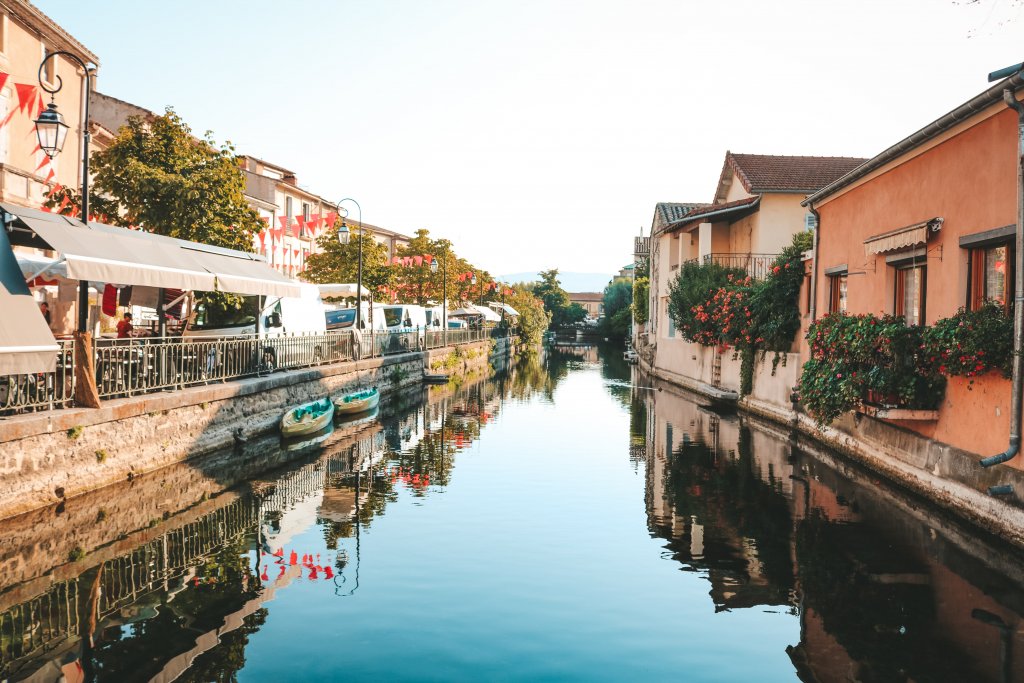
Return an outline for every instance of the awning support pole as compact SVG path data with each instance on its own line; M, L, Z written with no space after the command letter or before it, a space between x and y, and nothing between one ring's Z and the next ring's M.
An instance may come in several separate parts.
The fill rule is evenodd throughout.
M89 281L79 281L78 306L78 333L84 333L88 331L88 319L89 297L88 291L89 287Z

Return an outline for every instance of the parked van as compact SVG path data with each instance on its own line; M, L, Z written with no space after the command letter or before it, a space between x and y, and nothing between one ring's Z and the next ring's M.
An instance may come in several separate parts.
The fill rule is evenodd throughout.
M354 307L337 308L331 308L325 311L326 326L328 330L353 329L356 316ZM383 311L383 306L374 304L372 308L372 322L371 322L370 310L366 303L362 304L362 329L367 330L373 329L382 331L386 330L385 315Z
M325 308L316 285L301 284L302 297L270 297L263 300L262 310L258 310L260 298L253 296L242 297L242 306L225 309L210 307L203 303L198 304L183 329L182 336L184 341L245 336L257 334L256 322L259 318L259 338L266 341L259 350L257 361L264 368L270 370L283 366L294 366L320 362L325 356L325 350L318 342L311 345L286 339L300 335L324 335L326 331ZM220 358L207 358L204 363L208 366L221 362Z
M410 349L414 346L422 349L425 345L425 334L427 327L426 311L422 306L411 304L393 304L383 306L386 329L390 332L397 333L403 333L416 332L416 340L414 344L410 342L407 336L396 338L396 342L403 348Z

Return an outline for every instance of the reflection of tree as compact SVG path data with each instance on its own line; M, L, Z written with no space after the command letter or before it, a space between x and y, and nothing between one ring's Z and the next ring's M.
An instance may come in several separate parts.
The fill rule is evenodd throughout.
M641 395L634 393L631 397L629 405L630 415L630 460L636 467L645 460L646 452L646 441L647 407L646 403Z
M678 548L677 558L690 564L720 569L728 574L731 582L738 582L748 587L747 606L755 604L790 604L793 573L789 549L790 532L792 525L788 501L782 492L780 482L765 482L760 478L750 446L749 431L743 428L736 458L720 456L703 443L685 440L670 458L665 494L677 517L691 518L703 526L703 558L689 557L689 546Z
M129 680L146 679L158 673L169 659L194 647L198 635L216 630L223 625L225 615L239 611L246 602L257 597L261 589L259 578L254 573L246 553L252 539L247 536L240 536L215 553L203 559L195 569L195 579L174 595L155 594L142 598L101 624L94 650L94 669L102 680ZM245 662L244 651L249 635L257 631L265 618L265 610L263 616L258 612L246 619L244 628L223 640L203 661L203 671L187 674L183 680L205 680L232 681ZM121 621L127 613L129 624ZM139 616L148 617L134 621Z
M237 682L237 672L245 666L245 648L248 644L250 635L256 633L265 622L268 615L268 608L261 608L243 619L242 626L221 636L219 644L196 658L189 670L176 680L185 683L203 683L213 681L219 683Z
M928 582L915 578L924 577L918 564L893 550L890 544L880 543L876 532L858 524L830 522L816 509L799 524L796 533L796 547L804 606L820 615L824 627L859 665L856 678L867 683L887 681L982 680L967 657L954 647L940 647L942 634L935 631L934 591Z

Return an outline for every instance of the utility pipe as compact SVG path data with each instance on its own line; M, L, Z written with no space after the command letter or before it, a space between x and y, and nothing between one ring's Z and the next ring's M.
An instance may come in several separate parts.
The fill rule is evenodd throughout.
M1020 276L1024 273L1024 107L1016 100L1014 88L1009 87L1003 90L1003 100L1018 115L1017 202L1017 211L1015 241L1016 263L1015 270L1016 276L1014 300L1014 346L1012 372L1012 385L1009 442L1007 449L1002 453L979 460L981 466L988 467L1003 463L1015 457L1020 450L1021 438L1022 397L1024 397L1024 327L1024 277Z
M809 311L810 322L814 323L816 319L818 293L817 288L819 262L819 233L821 226L821 221L819 212L813 207L813 203L808 203L808 210L815 218L815 225L812 237L813 242L812 247L812 255L811 292Z

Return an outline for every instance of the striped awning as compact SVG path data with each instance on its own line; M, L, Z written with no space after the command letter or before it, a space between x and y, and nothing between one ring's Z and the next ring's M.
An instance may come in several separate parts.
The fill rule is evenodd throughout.
M865 251L868 256L902 250L926 244L930 235L939 231L943 222L943 218L936 217L925 221L870 237L864 241Z

